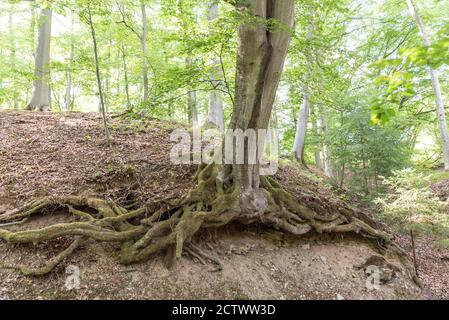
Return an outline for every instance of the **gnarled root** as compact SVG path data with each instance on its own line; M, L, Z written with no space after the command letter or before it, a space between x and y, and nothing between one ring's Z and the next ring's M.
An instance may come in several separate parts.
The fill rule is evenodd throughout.
M43 275L49 272L59 263L71 255L80 244L89 239L122 243L121 254L121 263L129 264L145 260L155 253L165 252L165 261L168 266L172 265L175 259L180 258L184 250L193 258L204 264L210 262L217 266L216 270L222 270L220 261L202 250L190 241L200 229L221 227L232 221L237 221L247 224L257 222L294 235L302 235L314 230L319 233L333 232L340 233L354 232L375 240L378 245L384 247L391 245L393 238L390 234L347 212L318 213L300 203L271 178L261 177L261 188L253 194L245 194L245 201L242 201L242 191L235 187L225 188L220 178L219 167L215 165L201 166L196 176L197 186L175 205L154 212L145 207L134 210L129 210L114 203L93 197L69 197L60 199L44 198L34 201L22 208L0 215L0 238L10 243L34 243L61 237L71 236L75 237L74 242L42 268L35 270L24 267L6 267L18 270L27 275ZM25 222L34 215L45 213L47 209L65 209L70 216L74 217L77 221L52 225L39 229L16 231L6 230L5 226ZM242 207L242 202L246 203L247 207ZM263 208L257 206L263 202Z

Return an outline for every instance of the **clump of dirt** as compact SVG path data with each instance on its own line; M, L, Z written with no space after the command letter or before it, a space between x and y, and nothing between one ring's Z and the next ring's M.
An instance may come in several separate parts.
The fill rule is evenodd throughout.
M275 232L269 232L245 227L238 230L227 227L221 230L203 232L202 237L207 237L207 242L197 238L199 245L222 261L224 268L219 272L209 272L198 262L183 258L170 270L166 269L160 257L132 266L123 266L118 263L119 247L112 244L87 243L48 276L41 278L23 277L12 271L0 270L0 298L75 298L79 299L106 298L132 299L137 298L215 298L239 299L250 298L327 299L342 298L417 298L422 297L414 284L403 274L376 290L367 290L365 270L353 269L377 253L373 245L365 240L347 235L332 236L308 236L298 240ZM0 115L0 214L37 197L48 196L61 197L88 193L126 205L135 203L142 205L153 203L160 205L183 196L193 186L195 167L173 165L169 160L171 146L170 132L180 125L156 120L134 122L117 118L111 120L113 147L107 149L100 117L96 114L82 113L36 113L9 111ZM290 193L313 209L325 212L349 210L349 205L318 182L295 168L287 166L280 169L276 178ZM0 259L5 263L21 264L32 266L54 255L57 249L67 246L68 239L59 239L51 243L42 243L37 246L12 246L0 241ZM79 290L67 290L65 283L68 276L65 271L70 264L81 271L81 286ZM66 221L54 211L32 222L33 226ZM401 265L394 257L387 257L392 264ZM364 213L364 219L375 220ZM30 248L36 254L30 256Z

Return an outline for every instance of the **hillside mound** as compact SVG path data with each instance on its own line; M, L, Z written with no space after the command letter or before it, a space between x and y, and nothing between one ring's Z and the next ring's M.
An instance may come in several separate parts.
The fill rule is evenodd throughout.
M330 235L310 234L300 239L256 226L231 225L221 229L203 231L195 239L196 245L222 262L222 271L207 270L199 266L206 261L192 251L184 253L191 259L182 259L169 270L165 268L161 256L132 266L123 266L118 263L118 248L112 244L86 242L71 256L48 276L39 278L24 277L11 270L0 269L0 277L6 280L0 286L0 295L9 298L228 298L337 298L417 298L419 291L409 278L396 255L382 256L372 242L352 234ZM193 187L194 166L173 165L169 160L171 143L169 134L179 124L156 120L138 121L111 119L113 142L111 149L106 146L100 119L97 114L81 113L62 114L7 111L0 115L0 214L5 214L31 200L43 197L69 197L75 195L90 195L125 206L149 205L159 207L170 206L171 200L180 198ZM299 201L317 212L351 214L373 226L384 228L366 213L357 211L327 188L314 176L289 166L283 166L275 179ZM44 241L36 245L12 246L0 241L0 256L3 262L35 266L55 255L57 250L67 246L66 239ZM82 285L79 290L69 291L64 286L66 266L75 266L81 270ZM374 289L367 282L370 272L365 264L370 261L378 261L377 266L385 271L380 288ZM33 227L64 221L68 218L56 210L31 220ZM17 226L11 226L13 232Z

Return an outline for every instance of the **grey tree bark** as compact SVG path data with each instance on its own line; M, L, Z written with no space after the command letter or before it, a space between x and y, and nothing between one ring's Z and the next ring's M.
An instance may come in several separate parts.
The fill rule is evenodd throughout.
M303 103L302 104L298 116L296 132L295 140L293 148L293 152L297 160L303 164L305 164L304 156L305 140L307 132L307 128L309 120L310 108L310 95L307 88L309 87L305 86L304 91Z
M52 10L47 8L41 10L37 52L35 56L35 68L33 86L33 92L31 100L26 109L32 110L47 111L51 110L50 89L50 69L49 65L50 61L51 25L52 14Z
M208 114L205 126L208 127L216 128L219 130L224 130L224 121L223 102L219 92L216 90L211 90L209 100L209 107ZM220 63L216 58L213 62L212 72L210 76L210 80L214 88L218 87L220 83L218 79L221 71L219 65ZM211 23L218 18L219 14L218 2L215 0L211 0L208 5L209 7L209 12L208 19L210 23ZM210 32L213 33L212 29Z
M72 90L72 65L74 57L74 38L73 34L74 20L72 16L71 23L71 31L70 46L70 50L68 66L67 75L67 81L65 99L65 105L66 111L72 111L73 107Z
M30 36L31 34L30 41L30 45L32 53L34 54L35 50L35 35L36 15L36 5L34 0L33 0L31 1L30 2L31 19L30 24Z
M333 169L331 159L330 149L327 143L323 143L322 155L323 159L324 170L325 174L329 177L333 177ZM323 137L326 137L328 132L327 121L326 113L324 110L321 114L321 121L320 119L321 127L321 131L323 135Z
M143 104L147 103L149 99L149 87L148 74L147 53L147 45L146 40L147 42L148 27L147 22L146 7L144 1L141 1L141 5L142 27L141 43L142 57L142 72L143 94Z
M446 119L445 110L441 88L440 84L439 79L438 71L430 67L429 72L431 79L432 84L435 95L436 108L442 142L443 152L444 167L446 171L449 171L449 136ZM421 35L423 39L424 45L428 46L432 45L427 31L419 13L417 8L412 0L406 0L410 13L415 20Z
M296 134L293 148L293 152L297 161L305 165L306 165L304 158L305 141L306 137L309 120L310 110L310 94L308 82L310 81L310 73L311 73L309 65L307 65L305 80L306 84L304 85L303 102L299 111L297 122ZM309 18L310 20L308 24L307 39L310 40L313 36L313 22L314 12L312 9Z
M13 4L11 4L10 7L8 19L8 23L10 40L10 65L13 66L15 65L16 57L16 45L14 35L13 14ZM18 109L19 107L19 103L18 99L19 99L18 93L16 87L15 77L15 73L13 73L12 82L13 107L14 109Z
M315 136L319 136L320 134L319 127L320 129L320 119L318 118L316 110L313 112L314 118L312 122L312 129ZM316 149L315 152L314 156L315 158L315 164L318 169L321 169L325 168L323 166L321 154L321 150L320 149Z
M283 28L277 28L273 30L267 30L266 25L256 24L252 20L241 24L239 28L235 98L235 104L230 126L231 129L240 129L244 131L248 129L267 129L280 79L291 38L291 33ZM238 12L247 10L250 15L263 19L274 19L288 28L293 28L294 22L294 0L275 1L271 0L248 0L243 3L238 2L237 7ZM261 203L259 195L264 198L259 192L253 192L258 190L260 185L260 167L259 163L254 164L246 163L244 164L233 164L232 169L232 177L236 186L240 188L243 202L249 201L258 208ZM248 207L248 203L242 203L241 207ZM249 151L247 143L245 147L247 155Z
M196 93L193 89L188 92L187 99L187 111L188 115L189 125L194 128L198 127L198 121L197 100ZM186 60L186 66L191 67L193 62L191 58L189 56Z

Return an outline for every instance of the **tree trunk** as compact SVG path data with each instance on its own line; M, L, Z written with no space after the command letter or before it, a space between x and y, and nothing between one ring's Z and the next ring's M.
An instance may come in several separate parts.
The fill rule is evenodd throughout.
M310 111L310 96L307 85L304 90L304 100L299 112L297 123L296 134L293 149L294 154L297 160L303 164L305 164L304 155L305 141Z
M192 90L193 91L189 91L188 96L188 110L189 122L190 126L194 127L198 127L197 102L196 93L196 92Z
M111 68L110 68L112 56L111 53L112 44L110 40L110 42L107 59L108 63L105 72L105 77L104 75L105 81L105 92L104 96L105 106L106 113L109 113L110 107L110 100L109 98L111 94L110 82L111 72Z
M30 102L27 108L30 110L48 111L51 109L50 90L50 69L49 65L50 61L50 51L51 29L52 9L42 9L41 15L37 50L35 58L35 69L33 87L33 94Z
M224 130L224 123L223 102L220 96L220 93L216 90L211 90L209 100L209 106L208 115L205 126L210 127L216 128L219 130ZM218 87L220 83L218 79L219 79L220 69L219 65L220 63L216 58L213 62L213 69L210 75L210 80L214 88ZM209 12L208 19L211 24L214 20L218 18L219 14L218 1L211 0L208 5L209 5ZM212 29L210 32L213 33Z
M103 122L105 133L106 138L108 146L111 147L111 143L106 114L103 94L102 89L101 77L100 72L99 66L98 51L96 36L95 29L93 24L90 4L88 1L88 22L91 32L92 39L93 41L95 61L96 72L97 82L100 100L100 105Z
M35 35L36 15L36 5L34 0L32 1L30 1L30 11L31 16L30 27L30 36L31 34L30 40L30 44L31 52L34 56L35 52Z
M314 119L312 122L312 128L314 133L316 137L319 137L320 135L320 129L321 125L320 124L320 120L316 112L316 110L314 110ZM323 166L321 154L321 148L317 149L316 149L314 157L315 157L315 166L319 169L323 169Z
M449 135L446 121L445 110L441 88L439 80L438 71L430 67L429 70L431 80L435 95L436 108L438 119L442 142L443 151L444 167L447 172L449 169ZM429 46L431 45L430 39L426 29L417 9L412 0L406 0L410 13L415 20L419 30L423 39L424 45Z
M125 89L127 105L127 110L131 110L130 96L129 91L128 72L126 58L126 49L125 45L122 45L121 49L124 73Z
M329 177L333 177L333 171L330 152L330 148L325 141L323 144L323 153L322 151L323 156L323 160L324 170L325 174ZM322 112L320 121L321 125L321 130L323 137L326 137L327 135L328 130L327 125L327 121L326 116L324 111Z
M147 58L147 47L146 43L148 30L147 24L147 20L145 3L142 0L141 3L142 27L141 43L142 57L142 73L143 95L143 105L147 104L149 97L149 91L148 70L148 65L146 60Z
M192 127L198 127L198 121L197 100L196 93L193 89L188 92L187 101L187 109L189 124ZM190 57L186 59L186 65L189 67L193 66L192 65L192 60Z
M10 7L8 21L9 26L10 48L10 66L15 66L16 62L16 46L14 34L13 19L13 8L14 8L13 4L10 4ZM18 110L19 106L18 95L16 85L16 79L15 72L13 72L12 76L12 85L11 90L12 88L13 102L13 108Z
M306 137L309 120L310 110L310 95L308 82L310 81L310 75L311 71L307 61L305 76L305 82L303 98L303 103L301 107L298 115L298 119L296 125L296 133L295 140L293 148L293 152L297 161L305 165L306 165L304 158L305 141ZM310 20L308 24L307 36L307 40L312 39L313 35L314 22L313 24L314 11L312 10L309 17Z
M239 36L237 62L235 104L231 121L230 129L240 129L244 131L248 129L267 129L280 79L290 42L290 33L281 28L274 30L267 30L266 26L252 22L243 22L240 26L238 32ZM260 19L275 19L288 28L292 28L294 23L294 0L275 1L265 0L249 0L242 4L237 4L237 11L248 10L248 13ZM235 185L240 188L242 196L252 194L252 205L258 207L264 204L254 196L253 191L259 189L260 181L260 165L258 161L254 164L249 163L248 158L250 158L248 144L245 143L245 163L232 165L232 176ZM241 203L244 208L249 203Z
M74 56L74 41L73 32L74 20L72 16L71 22L71 26L70 47L70 53L68 65L67 76L67 81L65 99L65 107L66 111L72 111L72 67Z

